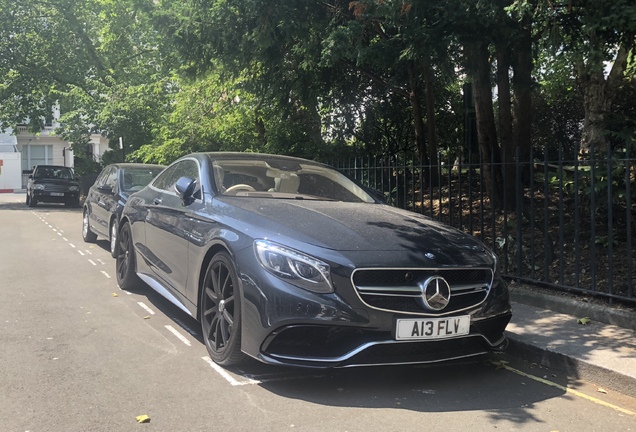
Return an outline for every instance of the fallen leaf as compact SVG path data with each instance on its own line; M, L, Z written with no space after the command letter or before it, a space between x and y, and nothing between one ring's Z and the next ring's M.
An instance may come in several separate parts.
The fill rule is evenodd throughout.
M137 422L140 423L149 423L151 419L150 418L148 415L140 415L136 417Z
M602 388L598 388L597 391L600 393L607 394L607 391L606 390Z
M118 294L117 293L113 293L112 296L114 297L118 297Z
M591 320L587 317L585 317L577 320L577 323L583 325L587 325L590 321Z
M145 319L150 319L150 315L148 315L143 318Z

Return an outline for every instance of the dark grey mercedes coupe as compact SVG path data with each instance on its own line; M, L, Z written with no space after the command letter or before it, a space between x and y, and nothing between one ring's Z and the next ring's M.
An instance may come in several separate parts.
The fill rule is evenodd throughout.
M266 363L316 368L372 365L426 363L470 357L506 348L504 331L512 315L506 283L502 280L495 254L474 237L420 215L384 204L375 195L334 169L316 162L291 157L246 153L196 153L178 159L127 202L121 218L116 271L121 289L132 289L142 280L184 311L201 322L203 339L212 360L224 366L236 365L249 356Z

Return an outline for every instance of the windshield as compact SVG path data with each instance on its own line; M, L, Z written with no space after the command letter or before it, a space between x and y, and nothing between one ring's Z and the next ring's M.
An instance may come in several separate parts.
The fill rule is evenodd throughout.
M142 168L138 166L133 168L127 168L122 170L122 190L128 192L135 192L140 190L148 184L163 170L163 167L150 168L146 167Z
M44 179L46 178L51 179L74 180L73 170L67 167L45 166L40 166L36 168L34 174L34 178L39 179Z
M230 160L218 159L213 162L215 183L223 196L253 197L283 199L301 199L330 200L348 202L376 202L373 198L360 187L338 171L321 165L306 164L292 160L266 159L236 159Z

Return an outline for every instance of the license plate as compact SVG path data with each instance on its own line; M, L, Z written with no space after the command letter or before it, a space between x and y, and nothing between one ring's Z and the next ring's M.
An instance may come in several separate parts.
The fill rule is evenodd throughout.
M398 319L396 327L396 340L418 340L447 338L455 336L468 334L470 330L470 316L461 316L441 318L409 319Z
M64 193L56 192L51 192L50 195L53 196L64 196Z

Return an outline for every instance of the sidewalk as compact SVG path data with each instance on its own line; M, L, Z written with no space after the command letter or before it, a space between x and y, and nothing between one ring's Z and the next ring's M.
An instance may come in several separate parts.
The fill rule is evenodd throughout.
M586 303L578 300L542 294L513 285L510 290L513 309L513 318L507 329L507 335L510 341L509 352L513 355L566 374L570 378L592 382L600 386L617 391L636 398L636 310L629 311ZM590 318L589 322L585 325L576 322L582 318Z

